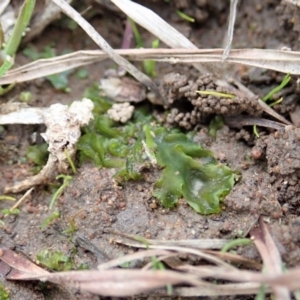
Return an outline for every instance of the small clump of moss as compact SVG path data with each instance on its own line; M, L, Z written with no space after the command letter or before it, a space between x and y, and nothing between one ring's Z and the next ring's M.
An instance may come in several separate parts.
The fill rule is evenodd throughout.
M42 143L44 144L41 144L29 146L27 151L26 156L29 161L34 163L35 165L34 170L33 168L33 173L38 173L46 163L49 155L48 150L48 146L46 143Z
M193 142L191 137L183 133L170 131L163 127L153 127L145 125L144 130L148 147L154 152L159 166L163 168L163 172L154 186L153 195L161 201L164 206L171 207L175 205L182 196L195 211L202 214L218 213L220 210L220 200L229 193L234 183L234 175L230 168L223 165L219 165L213 157L213 152L204 149L199 145Z
M36 256L39 262L40 263L50 269L54 271L68 271L76 268L74 266L74 261L72 260L70 256L65 255L60 251L50 251L46 249L45 250L41 250Z
M3 285L0 285L0 299L3 300L8 300L10 299L9 294L8 288L7 290Z
M60 251L53 251L46 249L44 249L39 252L36 256L39 263L51 270L60 272L60 271L81 270L85 270L89 268L86 264L84 264L76 265L73 255L67 255Z
M84 133L78 142L78 146L80 162L90 160L99 167L113 167L117 169L116 177L118 181L143 179L142 169L155 165L162 170L161 176L154 185L153 196L160 200L164 206L171 207L175 205L180 197L183 197L194 210L202 214L218 213L220 209L220 202L230 191L234 183L234 174L228 167L218 164L213 157L213 153L194 143L192 133L187 134L177 129L168 129L163 125L156 122L152 116L151 107L147 105L141 107L136 110L131 121L124 125L111 121L105 113L112 104L108 101L94 97L96 112L93 121L83 129ZM94 90L90 90L91 94L95 96Z

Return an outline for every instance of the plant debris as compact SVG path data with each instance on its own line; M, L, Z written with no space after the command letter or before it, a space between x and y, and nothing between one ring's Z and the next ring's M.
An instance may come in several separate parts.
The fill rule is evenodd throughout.
M300 274L299 268L295 268L287 272L282 272L282 264L278 249L261 217L259 226L251 231L252 238L268 270L264 272L260 270L238 269L224 261L211 251L207 253L189 247L163 246L156 250L141 251L100 265L97 270L71 271L49 273L22 256L8 249L1 248L0 274L8 280L36 280L47 281L88 292L98 295L109 296L130 296L169 285L185 285L186 292L196 292L195 287L197 287L197 295L217 295L251 294L259 292L261 283L265 285L265 292L273 292L279 299L290 299L289 290L299 290L299 280L290 280L299 278ZM111 269L114 267L134 260L147 258L151 255L154 262L163 262L169 265L170 270L124 269ZM41 255L44 262L59 269L63 266L69 268L70 259L63 256L61 252L54 252L51 256L46 252ZM192 265L186 264L179 256L188 253L201 258L201 264ZM222 283L216 282L212 283L205 280L207 277L236 282L235 284ZM172 294L182 295L182 288L175 286ZM226 253L220 256L224 259L234 256ZM235 256L236 262L240 256ZM204 260L210 263L204 264Z
M70 157L74 157L76 150L76 144L81 134L80 129L83 126L88 124L93 117L91 112L94 106L91 100L85 98L81 101L76 101L72 103L70 107L60 104L54 104L47 109L35 109L35 111L45 124L47 128L46 132L41 134L45 141L49 144L48 149L50 153L46 166L36 175L29 178L11 187L5 187L5 193L16 193L28 189L33 186L47 183L54 179L60 173L64 174L67 172L69 165L68 160L65 154L65 150L67 150ZM15 123L22 123L22 113L19 118ZM26 109L25 111L25 116L27 121ZM10 114L5 116L9 118Z
M104 78L100 80L101 95L109 98L116 102L140 102L146 99L146 89L142 84L131 78L125 77L120 78L116 77L110 77L108 78Z

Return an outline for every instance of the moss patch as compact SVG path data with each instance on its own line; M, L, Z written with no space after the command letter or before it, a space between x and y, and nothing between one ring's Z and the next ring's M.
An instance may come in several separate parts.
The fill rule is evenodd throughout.
M229 193L234 183L234 174L228 167L218 164L213 157L211 152L194 143L188 135L181 133L173 133L162 127L154 128L146 125L144 131L147 137L147 146L151 147L156 156L158 165L164 168L161 176L154 186L153 195L161 201L164 206L171 207L175 205L180 197L183 197L194 210L202 214L208 214L220 212L220 200Z
M37 255L38 262L52 270L57 271L68 271L74 269L74 263L71 257L64 255L62 252L58 251L50 251L46 249L47 250L41 250Z
M10 299L9 295L9 291L2 285L0 285L0 300L8 300Z
M173 207L182 196L194 210L202 214L218 213L220 209L220 202L230 191L234 184L234 173L227 167L216 162L211 151L204 149L199 145L193 142L193 133L184 133L176 129L170 130L155 121L152 115L151 106L146 105L136 109L132 120L125 125L116 123L109 119L105 113L112 104L103 98L99 99L97 88L94 86L85 93L85 97L90 97L94 102L96 106L94 120L84 129L84 133L79 141L78 146L80 161L90 160L99 167L114 167L118 170L115 176L118 181L131 180L138 180L143 178L143 173L139 170L154 164L163 171L161 176L154 185L153 196L160 200L165 207Z

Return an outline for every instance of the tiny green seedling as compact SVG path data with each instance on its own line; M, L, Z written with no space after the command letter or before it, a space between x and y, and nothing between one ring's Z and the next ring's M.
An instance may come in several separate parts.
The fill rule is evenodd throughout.
M69 234L69 232L72 236L76 231L77 229L76 220L75 220L78 215L82 212L84 211L84 209L80 209L80 210L76 212L73 216L70 217L68 221L69 221L69 227L65 230L62 232L65 234Z
M290 82L291 78L290 74L286 74L283 79L281 83L273 89L265 96L262 99L262 101L267 102L271 100L275 94L279 92ZM282 96L281 98L268 104L271 107L273 107L283 101L283 100ZM253 127L253 132L258 139L260 136L258 132L257 127L255 124Z
M62 91L66 93L70 92L69 81L68 76L75 70L66 70L66 71L58 73L59 74L53 74L45 77L50 81L50 82L55 89L58 90ZM44 48L42 52L37 52L35 48L36 47L30 46L26 47L23 51L23 54L29 58L33 60L42 59L52 58L56 57L56 52L54 46L50 45L52 46L47 46ZM67 53L70 51L65 51L63 52Z
M69 227L65 230L62 232L65 234L69 234L73 235L76 231L77 229L76 222L74 218L70 218L69 221Z
M45 143L42 144L29 146L26 154L26 158L30 161L31 161L36 165L34 168L33 172L35 173L39 172L42 167L46 164L48 157L49 153L47 149L48 149L48 145Z
M32 102L33 98L33 97L32 93L28 91L24 91L23 93L22 91L19 97L20 101L27 103L28 103Z
M65 148L64 151L64 153L69 163L74 174L78 173L77 172L76 168L73 161L72 160L72 159L69 154L68 150Z
M23 202L32 191L35 188L30 188L12 207L8 209L8 208L3 209L1 212L3 214L4 218L11 215L18 215L20 212L19 208L18 210L19 205ZM4 225L4 223L1 224Z
M290 74L286 74L282 81L278 86L273 89L264 97L263 98L262 100L265 102L269 101L275 94L279 92L290 82L291 78Z
M72 176L61 174L56 177L56 179L64 178L63 179L63 183L58 189L53 196L51 202L49 206L50 209L52 209L56 201L62 193L65 188L69 185L72 179Z
M254 135L258 138L260 137L257 127L257 125L253 125L253 131Z
M0 197L0 201L6 200L9 201L14 201L17 199L15 198L10 196L2 195Z
M145 73L151 77L155 77L156 75L155 71L156 63L155 61L151 60L144 60L142 65L145 72ZM129 18L129 21L135 38L138 48L143 48L144 46L144 44L140 33L135 23L132 19ZM160 40L156 39L152 42L152 47L153 49L157 49L159 46L159 41Z
M163 263L154 256L152 256L151 259L151 266L153 270L165 270L165 267ZM146 249L149 250L149 243L146 238L145 238L141 236L134 236L134 239L139 242L145 245ZM167 285L167 291L170 296L172 293L172 285Z
M76 77L79 79L84 80L82 79L87 79L89 75L88 71L84 68L80 68L76 73Z
M221 248L221 252L228 252L229 250L238 246L241 246L253 244L253 241L251 239L245 238L240 238L233 240L224 245L222 249Z
M201 95L211 95L217 97L227 98L231 98L232 99L236 97L236 95L224 93L213 91L207 90L203 91L199 90L196 92Z
M152 269L155 270L166 270L166 269L163 263L154 256L152 256L151 259ZM172 295L173 289L172 285L168 284L167 287L167 291L168 295Z
M156 77L156 73L155 70L156 66L156 62L153 60L144 60L143 63L143 68L146 73L147 74L151 77ZM152 42L152 49L156 49L159 48L159 41L160 40L156 39Z
M4 37L4 33L1 23L0 24L0 49L2 49L2 47L5 41ZM3 58L0 54L0 58L2 62Z
M71 257L65 255L60 251L50 251L46 249L47 250L41 250L36 256L39 262L50 269L56 271L68 271L74 269L74 263Z
M16 208L12 209L5 209L1 210L1 213L5 216L14 215L18 215L20 212L20 210Z
M181 11L177 9L176 12L179 17L186 21L193 23L195 22L195 19L189 16Z
M209 135L213 137L214 138L216 138L217 131L222 128L222 127L224 123L222 117L217 115L217 116L214 117L211 121L209 125Z
M60 213L57 211L55 211L43 221L40 227L43 230L48 226L51 224L60 217Z
M14 56L16 53L21 41L21 39L31 18L35 5L35 0L25 0L22 6L15 25L13 29L12 33L7 42L8 43L3 43L3 38L4 40L3 33L1 38L2 42L0 50L0 56L3 61L0 67L0 77L4 75L14 64ZM12 89L14 85L13 84L5 88L0 87L0 96Z
M149 249L149 243L146 238L145 238L141 236L136 235L135 237L134 235L134 240L135 240L141 243L145 246L148 251Z
M139 32L137 27L135 23L132 19L128 18L130 19L128 19L132 29L137 45L138 48L143 48L143 42L140 32Z
M8 300L10 299L9 294L9 290L6 288L1 284L0 287L0 299L3 300Z
M283 97L281 97L281 98L276 101L275 101L268 105L271 107L273 107L278 104L279 104L283 101Z

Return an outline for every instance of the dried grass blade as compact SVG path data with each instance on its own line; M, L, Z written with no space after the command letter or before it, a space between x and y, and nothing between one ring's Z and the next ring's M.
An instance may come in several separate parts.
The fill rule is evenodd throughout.
M290 269L285 273L279 276L273 276L273 278L269 278L266 280L265 281L270 284L272 285L279 286L283 286L293 291L300 290L300 268Z
M300 7L300 1L298 0L284 0L284 1L295 5Z
M120 8L126 15L157 37L171 48L177 48L198 49L192 42L161 18L155 13L151 10L141 5L128 0L111 0L114 4Z
M250 271L240 270L236 268L228 268L213 266L198 266L186 265L178 266L178 270L184 271L190 274L196 275L200 278L209 278L209 277L217 279L222 279L241 282L260 282L263 280L263 276L261 273Z
M173 246L161 245L146 245L142 243L126 242L119 240L114 240L114 242L132 247L138 248L159 249L165 250L174 251L181 253L185 253L190 254L201 257L201 258L217 265L222 266L226 268L235 269L234 267L220 259L212 255L208 254L203 251L186 247Z
M189 240L170 240L166 241L166 240L162 241L158 240L154 240L148 239L147 242L151 245L160 245L173 246L192 247L198 249L220 249L230 241L231 240L225 239L209 239Z
M50 273L41 268L24 257L8 249L0 248L0 260L2 261L0 265L0 274L7 279L16 280L28 280L41 277ZM7 266L11 267L10 272L5 271Z
M241 282L254 282L262 284L267 284L272 286L276 286L288 288L291 291L300 289L300 267L288 270L286 273L278 275L274 274L264 274L256 272L251 271L239 270L238 269L232 270L220 267L208 266L210 267L198 267L185 265L178 268L183 271L199 276L199 278L206 278L211 277L211 278L227 280Z
M125 70L129 72L132 76L145 85L154 92L159 99L163 102L166 102L160 94L159 90L155 83L146 75L140 71L133 65L124 58L115 52L102 36L74 9L64 0L52 0L55 4L59 6L62 11L70 17L92 38L94 42L108 54L110 58L114 60L117 64Z
M98 265L97 269L100 270L105 270L113 268L119 266L123 264L134 260L138 260L143 259L147 257L162 255L169 255L172 253L171 252L163 250L148 250L144 251L141 251L131 254L115 259L109 261L100 265Z
M269 69L285 73L300 75L300 66L299 62L300 56L300 52L264 49L233 49L224 63L235 63ZM154 49L150 52L147 48L148 52L144 51L143 55L139 55L131 58L135 58L136 60L145 59L152 59L158 61L173 63L189 63L200 62L205 63L218 62L222 62L222 49L185 50L175 49Z
M285 125L281 123L273 121L268 119L251 117L247 116L243 116L239 115L240 116L230 117L225 117L224 120L227 125L231 127L242 128L240 127L247 126L251 126L255 125L264 127L271 128L278 130L284 129Z
M279 121L281 121L283 124L292 125L291 123L278 113L269 106L264 102L260 99L258 99L258 101L263 110L268 114L272 116ZM253 92L246 87L237 80L233 78L232 79L233 83L238 87L241 92L245 94L246 97L251 98L255 98L256 96Z
M225 42L225 45L222 57L223 62L226 58L227 58L230 52L233 38L234 32L234 25L235 23L237 10L238 0L230 0L230 6L229 21L227 35Z
M197 46L195 45L188 39L182 34L151 10L143 6L132 1L126 0L110 0L118 7L128 16L138 24L142 26L167 45L172 48L197 49ZM194 67L204 74L209 73L216 73L214 69L218 68L212 64L209 66L204 66L195 62Z
M215 256L219 258L230 262L234 264L237 264L242 265L248 268L259 270L261 270L262 266L259 262L246 258L237 254L233 254L229 252L223 252L211 250L204 250L204 252Z
M109 270L105 271L76 271L53 273L47 276L43 276L40 280L47 280L58 284L62 284L69 287L73 287L99 295L119 297L129 296L165 286L169 284L177 284L181 283L198 286L198 279L194 276L171 271L166 271L120 270Z
M260 284L254 283L247 283L227 284L213 285L205 282L198 288L191 287L189 288L174 288L172 296L189 297L219 296L232 295L246 295L257 294L260 288ZM159 291L154 295L161 296L167 296L167 294ZM267 293L269 290L267 288Z
M0 78L0 84L8 84L18 82L22 82L50 75L88 64L103 60L108 58L108 54L99 50L89 50L87 51L79 51L49 59L41 59L18 68L12 69ZM114 50L118 54L133 60L142 60L151 59L157 61L166 61L170 63L191 63L201 59L203 63L210 61L221 62L222 58L222 49L189 50L177 49L127 49L123 50ZM244 49L242 50L236 49L230 51L230 56L225 63L229 62L233 62L232 57L238 57L244 53L251 57L247 62L245 57L243 63L250 65L258 65L255 61L259 56L261 61L269 62L267 68L287 73L300 75L300 52L289 52L277 50L251 49ZM293 66L291 69L287 67L286 63ZM285 68L280 68L280 65L285 65ZM266 67L264 63L261 67Z
M11 0L2 0L2 2L0 4L0 18L1 16L5 10L8 5L10 1Z
M227 239L197 239L193 240L189 239L185 240L159 240L149 239L143 238L143 240L144 244L142 242L141 245L145 245L145 244L150 245L167 246L171 246L192 247L198 249L220 249L230 241L232 240ZM136 236L113 230L108 230L107 233L109 233L127 238L136 241L141 242L140 238Z
M39 10L39 9L36 10L30 24L30 31L27 32L23 40L22 39L22 44L26 44L34 38L41 34L46 27L47 26L54 21L54 20L59 18L61 11L59 7L53 3L49 1L43 1L43 8ZM70 4L72 0L66 0L67 3Z
M282 116L274 110L264 102L260 99L258 99L260 105L265 112L272 116L279 121L280 121L284 124L288 125L292 125L292 123L287 120Z
M12 70L0 78L0 85L26 81L46 76L87 64L102 60L108 58L108 54L98 50L94 51L80 51L50 59L39 60L24 66ZM177 49L129 49L125 50L115 50L116 53L134 60L141 60L150 59L158 61L165 61L172 63L192 62L200 57L203 62L214 60L219 63L222 58L222 49L189 50ZM300 52L290 52L275 50L269 50L249 49L239 50L231 50L230 57L236 53L247 53L253 57L272 57L272 64L274 68L270 65L269 68L274 70L283 71L278 66L279 60L282 59L281 64L284 64L286 60L289 64L298 66L297 72L300 74L300 67L299 63L300 56ZM266 112L285 124L291 124L267 105L259 99L259 103ZM247 93L251 97L253 94L235 79L241 90ZM294 69L288 69L288 73L292 73ZM248 62L250 66L252 62Z
M93 50L95 51L79 51L47 59L40 59L20 67L11 70L7 72L4 76L0 77L0 81L4 84L12 83L23 82L47 76L58 73L78 67L97 62L108 58L108 56L105 52L101 51Z
M40 124L44 123L43 117L42 113L43 113L44 108L39 108L29 107L27 108L22 108L20 109L7 114L0 114L0 124L4 125L7 124Z
M267 274L278 275L282 274L282 261L278 250L262 218L260 218L259 223L259 228L254 228L251 233L254 238L254 242L262 258L267 270ZM274 292L276 299L290 299L290 294L288 289L284 287L274 286Z

